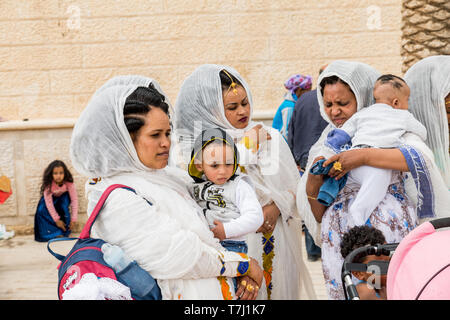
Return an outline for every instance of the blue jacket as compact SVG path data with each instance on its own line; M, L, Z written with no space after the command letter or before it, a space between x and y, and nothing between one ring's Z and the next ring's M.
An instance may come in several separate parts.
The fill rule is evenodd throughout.
M278 130L287 142L288 134L288 127L294 110L295 104L298 99L294 92L293 94L287 93L284 100L277 110L273 120L272 127Z

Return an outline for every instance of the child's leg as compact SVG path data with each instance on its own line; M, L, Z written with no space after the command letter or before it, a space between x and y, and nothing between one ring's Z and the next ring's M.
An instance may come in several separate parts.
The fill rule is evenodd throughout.
M46 206L45 202L44 197L41 197L40 201L39 201L35 215L34 228L35 240L41 242L45 242L58 236L63 235L63 231L57 227Z
M248 247L245 241L244 241L224 240L220 242L223 247L229 251L237 252L246 254L248 251ZM235 291L237 291L237 278L233 278L234 288L235 286Z
M70 197L68 192L64 192L63 194L58 197L54 197L54 205L55 209L58 213L62 221L65 223L66 227L66 232L64 232L64 235L67 236L70 234L70 230L68 228L70 224L71 220L70 211L69 209L70 205Z
M370 215L384 198L387 192L391 180L392 170L375 168L376 167L362 166L350 171L349 178L357 183L361 186L359 191L349 209L349 213L356 226L357 225L364 225Z

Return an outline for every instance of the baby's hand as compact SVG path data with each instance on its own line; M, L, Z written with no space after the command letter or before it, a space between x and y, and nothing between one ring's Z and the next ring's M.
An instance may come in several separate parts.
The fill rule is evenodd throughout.
M223 225L223 223L215 219L214 224L216 227L212 229L211 230L216 238L217 238L221 241L223 241L226 237Z

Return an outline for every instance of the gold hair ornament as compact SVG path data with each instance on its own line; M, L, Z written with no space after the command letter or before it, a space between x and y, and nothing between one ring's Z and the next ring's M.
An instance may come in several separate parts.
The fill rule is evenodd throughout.
M232 83L231 84L227 91L228 94L231 88L233 92L236 96L238 94L237 91L236 87L237 85L234 81L232 77L230 75L226 70L223 70L225 74L229 77Z

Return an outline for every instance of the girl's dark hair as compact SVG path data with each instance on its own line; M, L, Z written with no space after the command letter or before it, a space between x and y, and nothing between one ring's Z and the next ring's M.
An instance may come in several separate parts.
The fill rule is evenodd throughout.
M145 123L145 115L150 111L152 106L160 109L169 116L169 107L165 100L165 96L158 92L152 83L147 87L139 87L132 93L128 96L125 102L123 114L124 114L124 121L128 131L131 136L139 130Z
M42 196L46 188L51 187L52 182L53 180L53 172L54 168L58 167L62 167L64 171L64 182L73 182L73 178L71 173L68 169L64 162L60 160L53 160L47 167L44 171L43 176L43 181L40 190Z
M386 241L384 236L382 232L376 228L365 225L363 226L356 226L352 228L343 236L340 246L341 250L341 254L344 258L355 249L362 247L366 245L371 245L384 244Z
M347 86L352 93L354 93L353 92L349 85L338 77L339 76L334 75L332 76L331 76L323 78L321 82L320 83L320 91L323 97L323 95L325 86L327 85L331 85L335 84L339 82Z
M223 71L220 71L219 75L223 92L227 91L230 87L232 83L233 82L234 82L239 86L243 87L243 86L239 80L229 72L227 71L221 70Z

